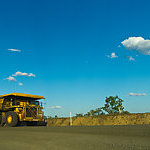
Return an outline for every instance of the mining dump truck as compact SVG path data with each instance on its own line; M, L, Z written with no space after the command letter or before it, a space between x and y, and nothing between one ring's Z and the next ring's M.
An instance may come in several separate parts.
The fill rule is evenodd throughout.
M10 93L12 94L1 95L0 98L0 125L3 126L12 127L16 126L20 124L35 125L45 125L44 118L44 112L42 111L43 107L42 108L42 103L39 102L40 99L46 99L42 96L28 94L16 93Z

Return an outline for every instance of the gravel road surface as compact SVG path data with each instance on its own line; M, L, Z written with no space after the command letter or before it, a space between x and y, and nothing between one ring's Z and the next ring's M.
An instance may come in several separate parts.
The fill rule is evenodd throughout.
M23 127L5 128L7 127L0 128L0 150L150 150L150 125L130 125L126 126L105 126L83 127Z

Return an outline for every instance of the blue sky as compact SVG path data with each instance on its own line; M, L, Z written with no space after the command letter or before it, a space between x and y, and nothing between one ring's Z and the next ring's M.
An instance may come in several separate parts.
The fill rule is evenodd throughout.
M46 97L46 107L62 106L61 109L46 108L44 112L48 115L68 116L70 111L74 114L77 113L84 113L92 109L103 106L104 102L106 96L117 95L123 99L126 110L133 112L149 112L150 108L150 72L149 68L150 64L150 60L149 51L150 47L148 39L150 39L150 23L149 18L150 10L149 8L150 2L145 0L95 0L59 0L55 1L47 0L40 1L28 0L24 1L14 0L15 1L6 0L0 2L0 66L1 70L0 79L0 94L15 92L28 93L42 95ZM29 73L22 75L14 75L18 71L22 73ZM138 94L138 96L126 96L130 93ZM8 81L10 76L18 81ZM8 49L16 49L21 51L14 51ZM144 93L146 96L139 96ZM31 72L34 76L29 76ZM22 86L17 84L22 82Z

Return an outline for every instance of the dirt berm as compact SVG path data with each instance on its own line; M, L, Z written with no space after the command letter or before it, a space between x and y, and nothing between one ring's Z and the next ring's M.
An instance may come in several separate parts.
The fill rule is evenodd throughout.
M145 124L150 124L150 113L135 113L137 114L133 114L115 115L103 115L87 117L73 117L72 120L72 125L75 126L89 126L106 125L133 125L138 124L136 125ZM69 126L70 124L70 118L55 118L53 119L48 119L47 122L47 126Z

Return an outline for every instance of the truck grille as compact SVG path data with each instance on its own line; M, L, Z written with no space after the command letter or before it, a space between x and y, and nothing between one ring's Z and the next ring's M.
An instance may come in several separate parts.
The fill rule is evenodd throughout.
M35 107L27 107L26 110L26 117L33 117L35 120L37 117L37 108Z

